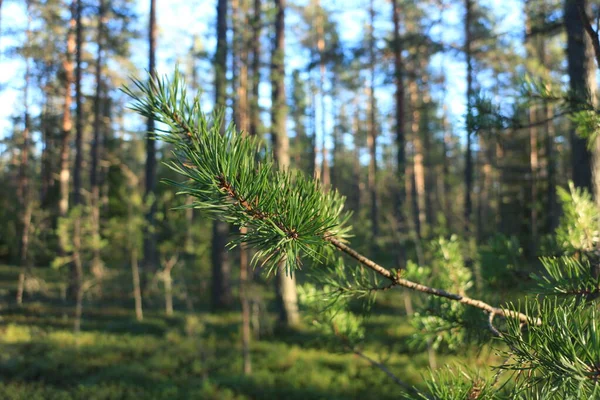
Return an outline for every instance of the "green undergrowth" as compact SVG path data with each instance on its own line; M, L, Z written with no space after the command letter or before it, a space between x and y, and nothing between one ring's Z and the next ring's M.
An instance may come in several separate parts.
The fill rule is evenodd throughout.
M291 331L277 331L252 343L252 375L242 375L240 327L241 321L239 312L212 314L202 311L194 313L176 312L173 317L165 317L159 308L146 310L144 321L136 322L131 304L102 306L87 299L81 333L77 336L72 333L72 309L54 297L28 299L20 309L11 304L12 298L7 294L1 297L0 310L0 399L308 399L398 399L400 388L381 371L330 338L324 338L307 326ZM406 383L419 385L431 362L426 351L414 352L407 343L414 330L405 316L401 292L389 292L379 297L366 324L367 335L359 350L366 355L384 364ZM438 366L459 364L485 367L498 362L490 348L458 354L438 354L435 361ZM1 286L10 289L14 282L4 281L16 277L16 268L0 267Z

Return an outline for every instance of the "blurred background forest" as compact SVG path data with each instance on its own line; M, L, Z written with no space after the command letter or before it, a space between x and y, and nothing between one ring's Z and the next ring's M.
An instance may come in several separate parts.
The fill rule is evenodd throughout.
M151 71L171 75L177 65L192 92L200 89L205 113L225 107L225 120L250 135L260 137L281 165L299 169L347 197L346 207L353 211L353 246L391 269L459 262L473 272L474 286L495 303L519 298L540 255L553 255L561 207L556 190L571 181L595 194L600 189L600 150L579 137L564 106L547 99L527 101L524 87L538 86L583 93L595 104L597 72L592 39L600 13L600 4L583 0L337 0L193 0L189 1L85 0L0 0L0 273L0 393L7 398L397 398L395 384L376 364L386 364L411 384L418 384L424 371L452 362L488 363L496 356L486 347L468 350L440 333L418 341L414 335L427 327L410 322L425 301L398 289L380 294L365 324L371 332L356 348L312 328L310 311L303 309L301 284L309 280L310 264L291 279L278 280L250 267L251 250L225 248L236 232L222 222L215 222L191 208L173 209L193 202L159 181L179 178L161 162L171 158L171 146L152 140L146 132L162 127L127 110L131 100L119 89Z

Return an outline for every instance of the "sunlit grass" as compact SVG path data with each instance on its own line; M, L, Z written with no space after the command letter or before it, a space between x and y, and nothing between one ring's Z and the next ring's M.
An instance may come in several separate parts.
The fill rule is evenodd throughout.
M0 322L0 398L13 399L188 399L192 398L213 399L294 399L399 398L399 388L386 375L363 359L305 327L292 331L276 332L252 343L253 374L249 376L242 375L240 328L241 320L239 312L218 314L177 312L167 319L159 308L146 310L144 322L136 321L131 304L110 302L108 307L92 300L87 300L81 334L72 334L72 309L56 298L58 291L51 291L48 298L29 299L21 309L10 305L10 298L5 296ZM413 331L404 312L401 293L390 293L382 297L380 310L376 305L367 323L368 335L360 349L371 358L384 363L406 382L418 385L429 365L427 352L411 352L406 343ZM453 363L484 366L496 360L489 350L458 355L437 355L437 365ZM0 277L9 280L15 278L17 269L1 266ZM53 271L46 279L56 279ZM15 283L2 281L9 288Z

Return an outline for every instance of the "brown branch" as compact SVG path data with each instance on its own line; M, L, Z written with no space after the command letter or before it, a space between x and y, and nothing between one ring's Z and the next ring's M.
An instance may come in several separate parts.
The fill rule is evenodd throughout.
M338 249L392 282L396 285L408 288L413 290L459 302L485 311L491 314L506 317L516 318L524 323L528 323L532 322L537 325L541 324L541 320L537 318L533 320L523 313L494 307L480 300L477 300L469 297L447 292L441 289L434 288L404 279L394 274L389 270L357 252L337 239L332 237L326 237L325 239Z
M598 68L600 68L600 39L597 31L594 30L584 8L583 1L577 0L577 5L582 23L592 43Z

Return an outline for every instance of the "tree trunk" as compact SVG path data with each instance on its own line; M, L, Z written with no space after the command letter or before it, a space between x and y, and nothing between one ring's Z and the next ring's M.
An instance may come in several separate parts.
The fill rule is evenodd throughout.
M81 85L82 75L82 55L83 39L82 10L83 6L81 0L77 0L76 11L76 74L75 79L76 91L75 95L77 112L76 115L75 161L73 177L74 182L73 201L75 206L82 204L82 186L81 175L83 164L83 113Z
M284 23L285 9L285 0L275 0L275 40L271 62L272 102L272 133L274 156L275 161L280 170L290 169L289 140L286 129L286 117L287 111L284 82L285 74L285 66L284 62L285 54L285 27ZM283 264L278 267L277 280L277 298L280 308L279 321L281 325L289 327L297 325L299 321L295 275L291 272L287 275Z
M44 97L42 111L40 117L40 124L39 128L41 135L43 144L41 158L41 169L40 173L41 177L40 200L40 208L47 208L48 204L48 195L53 183L52 177L53 173L53 159L52 155L54 144L54 136L51 128L49 122L48 114L51 107L50 98L53 95L49 93L48 85L42 89Z
M445 102L446 96L444 92L444 101L442 121L442 127L444 134L442 142L443 148L443 155L442 153L443 160L442 173L443 187L442 194L443 210L447 227L452 232L452 207L451 196L450 173L450 158L448 154L450 150L452 138L452 134L448 122L448 115L447 106ZM444 91L446 90L445 87L445 78L444 81Z
M143 257L142 270L142 279L144 279L145 273L157 272L157 261L158 259L155 228L155 215L157 207L156 194L156 143L153 137L155 126L155 120L150 116L147 120L146 151L145 180L145 189L144 204L148 208L146 214L146 223L144 227ZM155 59L157 34L156 19L156 0L150 0L150 8L148 32L148 37L149 51L148 55L149 59L148 69L150 74L150 79L154 79L156 71Z
M359 97L355 95L354 100L353 136L353 155L352 159L353 165L353 208L355 214L359 214L361 206L363 185L361 183L360 147L360 143L358 138L361 128L361 121L360 116L361 112L360 107Z
M250 44L250 48L252 56L251 75L251 90L252 94L249 106L250 117L249 124L249 131L251 135L259 135L260 120L259 95L259 88L261 76L260 73L260 49L261 27L261 0L254 0L254 6L252 22L252 39Z
M427 225L426 216L425 169L424 163L425 151L420 131L421 119L421 103L418 101L420 96L418 90L417 83L414 79L409 82L409 90L412 114L411 123L411 130L414 152L414 156L413 160L414 166L416 204L416 225L415 230L418 238L421 239L423 231Z
M322 156L321 171L321 182L324 190L328 190L331 183L331 176L328 155L328 150L326 144L327 131L326 124L326 119L325 88L324 90L326 72L325 57L325 43L323 10L320 5L320 0L314 0L313 8L315 13L315 26L317 42L317 51L319 55L319 83L321 136L321 152Z
M393 44L394 58L395 100L395 128L397 151L397 169L396 174L398 183L398 187L395 200L395 215L397 226L399 240L399 244L396 255L398 267L403 267L405 263L404 237L406 233L406 226L404 204L406 194L405 179L404 179L406 163L405 142L404 98L405 94L404 83L404 64L402 54L402 46L400 34L400 12L398 0L392 0L392 7L394 30L394 40Z
M587 10L586 1L565 0L564 15L564 21L567 34L567 53L570 88L580 102L595 104L596 91L595 86L595 76L596 70L593 65L592 49L589 37L585 33L579 10L579 6ZM592 177L592 152L588 151L586 140L578 136L573 125L570 132L572 172L572 178L575 186L585 188L594 193L597 203L599 198L594 188Z
M83 268L81 256L81 217L77 215L74 222L73 247L73 263L76 276L75 299L74 331L75 335L79 333L81 328L81 323L83 308Z
M17 194L20 204L21 213L20 218L20 269L16 301L18 305L22 304L25 281L28 267L29 234L31 218L31 212L29 178L30 117L29 110L30 61L29 49L27 49L24 82L24 124L22 136L22 143L19 166L19 174ZM27 43L31 44L31 15L29 11L30 3L28 0L26 3L28 13L27 32Z
M171 317L174 311L173 302L172 277L172 272L173 268L177 265L178 261L178 255L176 254L169 259L162 262L163 266L163 270L162 272L163 276L165 301L165 313L167 317Z
M64 99L62 125L62 132L60 154L59 191L59 217L63 218L67 215L69 204L69 183L70 179L69 158L70 149L69 145L72 126L71 108L72 100L72 87L74 80L74 67L73 58L75 53L76 43L75 37L76 19L76 0L73 0L71 7L71 11L72 15L69 24L69 30L67 38L67 50L63 62L63 66L65 73ZM64 249L64 243L59 246Z
M547 121L544 125L545 133L545 143L547 163L546 167L547 171L546 211L547 219L547 232L553 232L558 225L558 219L559 215L556 191L556 163L554 150L555 146L555 129L553 121L554 113L552 106L548 104L544 104L544 113Z
M241 6L234 0L234 5L233 9L234 17L234 38L233 42L238 44L234 49L234 53L238 54L238 64L233 66L236 68L236 77L238 75L236 112L239 128L243 133L243 135L247 135L250 128L248 89L248 53L247 49L249 44L248 37L243 33L248 23L248 8L247 3L243 0ZM250 308L248 296L248 280L249 258L248 250L246 246L242 244L239 248L240 254L240 285L239 294L242 313L242 340L243 372L247 375L251 373L250 342L251 338L250 321ZM240 234L245 234L248 230L244 227L240 227Z
M213 221L213 228L212 257L212 271L213 275L212 294L212 305L215 310L228 308L232 305L233 301L230 282L231 276L231 268L229 260L229 256L225 248L229 231L227 223L220 221ZM227 81L226 74L227 52L227 0L218 0L217 7L217 46L214 60L215 74L215 109L220 111L226 107L226 89ZM224 132L224 125L222 125L222 132Z
M369 96L369 130L367 140L367 145L369 149L370 161L368 171L368 182L371 200L371 215L373 244L379 235L379 215L378 204L377 181L377 131L376 110L375 87L375 45L374 26L375 12L373 0L370 0L369 13L370 17L369 36L369 61L370 77L368 94Z
M529 141L530 193L530 257L535 257L537 252L538 232L538 215L537 211L538 197L538 171L539 167L538 154L538 129L537 125L538 117L538 107L534 105L529 107ZM528 0L525 11L527 17L526 21L525 34L529 41L526 45L528 57L533 58L544 58L543 54L536 54L538 47L535 43L544 40L536 36L532 37L532 14L540 11Z
M93 258L90 268L99 285L102 278L104 268L100 254L100 199L98 162L101 144L102 92L102 72L103 58L102 60L104 34L105 16L105 0L100 0L99 5L97 43L97 54L95 70L96 91L94 101L94 114L93 137L91 149L91 167L90 176L91 198L91 221L93 241Z
M143 321L142 295L141 291L140 274L138 260L137 250L132 247L130 249L130 259L132 274L133 287L133 291L135 303L135 309L136 317L137 321Z
M472 0L465 0L466 15L465 16L465 50L467 73L467 92L466 96L467 102L467 130L467 137L465 157L465 188L464 223L465 234L468 239L471 233L472 201L471 197L472 193L473 179L472 141L473 137L472 126L472 120L473 116L472 111L473 81L472 48L471 50L472 39L471 35L472 15Z
M82 10L82 4L81 0L77 0L76 9L76 67L75 82L76 118L75 127L76 131L75 146L75 160L73 176L73 202L75 207L82 205L82 187L81 174L83 166L83 114L81 84L82 74L82 47L83 43ZM73 239L73 253L72 257L73 261L70 265L71 271L71 279L69 292L71 300L75 302L75 333L79 330L77 316L79 302L82 297L81 292L83 288L83 267L81 263L80 245L81 239L81 215L75 215Z

